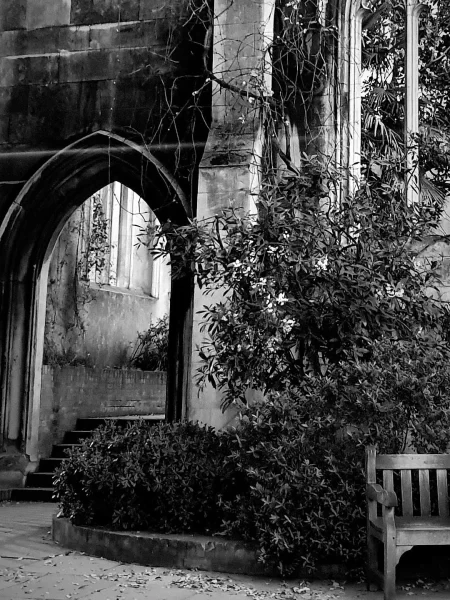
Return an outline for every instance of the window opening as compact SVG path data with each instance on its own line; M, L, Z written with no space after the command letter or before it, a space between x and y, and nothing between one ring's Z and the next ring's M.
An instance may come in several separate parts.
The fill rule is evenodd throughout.
M157 222L156 216L142 199L135 192L118 182L114 182L100 190L90 197L79 210L80 234L79 257L80 271L84 274L83 278L93 284L133 290L158 298L160 285L161 259L155 259L151 253L152 240Z

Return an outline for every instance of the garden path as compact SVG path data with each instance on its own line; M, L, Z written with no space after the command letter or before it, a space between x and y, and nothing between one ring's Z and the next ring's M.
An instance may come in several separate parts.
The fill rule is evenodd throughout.
M195 600L226 600L230 598L236 600L286 600L382 600L382 592L366 592L364 584L341 584L331 581L307 583L299 581L290 581L285 584L280 580L264 578L148 567L120 563L65 550L52 541L50 531L52 515L56 509L55 504L25 503L2 503L0 507L0 600ZM450 582L446 581L431 585L406 586L398 592L398 600L404 600L416 596L438 599L450 598Z

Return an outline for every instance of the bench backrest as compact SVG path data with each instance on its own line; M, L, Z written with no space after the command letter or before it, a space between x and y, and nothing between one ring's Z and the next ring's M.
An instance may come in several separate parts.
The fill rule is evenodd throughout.
M396 510L396 514L409 517L416 516L434 516L449 517L449 509L448 470L450 470L450 455L442 454L377 454L375 448L371 447L366 450L366 477L367 483L380 483L387 491L395 491L399 501L399 506Z

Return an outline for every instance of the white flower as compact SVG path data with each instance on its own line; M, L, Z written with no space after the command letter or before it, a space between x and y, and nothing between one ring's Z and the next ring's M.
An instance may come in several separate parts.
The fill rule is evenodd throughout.
M284 293L279 293L276 299L277 304L284 305L287 301L288 303L288 299Z
M319 271L326 271L328 267L328 261L329 263L328 256L324 256L317 261L316 266Z
M285 334L289 334L295 324L295 321L286 317L282 319L281 323L282 329Z
M389 297L390 298L401 298L405 295L405 290L402 288L396 288L392 285L388 283L385 287L385 295ZM384 294L379 290L376 292L376 296L381 298Z
M237 269L241 267L244 264L239 260L235 260L237 261L232 262L227 265L229 269L230 268L234 268Z

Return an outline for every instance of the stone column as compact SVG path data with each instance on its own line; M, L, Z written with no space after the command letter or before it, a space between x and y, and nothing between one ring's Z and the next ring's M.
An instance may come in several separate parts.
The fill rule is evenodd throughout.
M349 25L350 29L349 42L349 100L348 113L349 117L348 130L348 150L349 172L348 190L350 194L356 190L359 186L361 170L361 131L362 127L361 120L362 116L361 107L361 86L362 64L362 40L363 20L369 16L371 12L367 7L363 6L362 2L350 3Z
M257 73L266 73L265 86L269 87L270 69L266 62L265 50L272 40L275 0L241 0L233 3L228 0L216 0L213 36L212 125L203 159L200 166L197 212L198 219L207 218L232 205L239 207L246 211L251 210L259 187L259 167L263 142L260 124L260 111L255 100L245 94L251 89L251 78ZM221 428L235 416L231 410L223 414L220 409L221 393L209 387L199 394L193 382L190 397L187 401L186 415L189 419L198 420ZM204 334L200 332L201 317L198 313L204 305L219 301L222 296L220 290L214 295L206 296L196 288L194 299L194 320L192 380L199 363L197 348L202 342ZM235 89L242 90L241 95Z
M419 200L419 179L418 148L415 137L419 131L419 109L418 105L419 97L418 65L419 61L418 51L419 45L419 17L424 5L415 0L406 0L406 39L405 72L406 91L405 98L405 137L406 159L406 179L405 183L407 204L411 205Z

